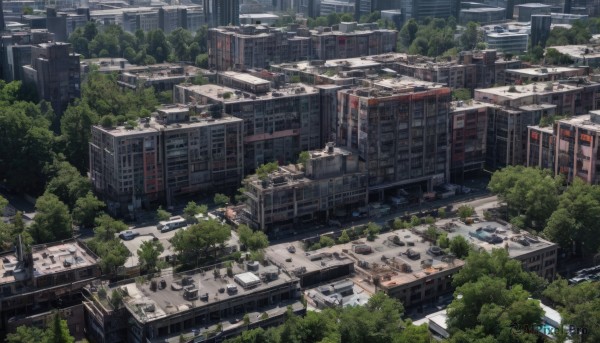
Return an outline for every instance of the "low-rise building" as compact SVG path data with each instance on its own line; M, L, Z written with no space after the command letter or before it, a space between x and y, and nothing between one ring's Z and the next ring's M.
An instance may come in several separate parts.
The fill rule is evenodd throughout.
M233 264L229 276L224 265L212 266L179 274L167 274L149 281L125 280L107 290L110 299L116 291L121 295L123 309L116 311L111 309L96 297L85 304L88 316L87 330L93 333L92 337L101 342L167 342L172 343L181 342L181 336L188 342L219 342L237 335L246 330L283 324L288 306L294 314L302 315L306 311L299 299L299 287L297 278L275 266L264 266L255 261L244 264ZM114 323L120 326L118 330L109 330L110 335L105 335L106 323ZM242 320L247 315L247 321Z
M522 4L514 5L516 19L520 22L531 22L531 16L540 14L545 15L550 15L552 6L547 4L537 3L526 3Z
M199 68L187 65L163 63L145 66L141 68L138 66L132 66L121 69L117 81L120 86L126 87L131 89L135 89L140 86L147 87L153 87L157 92L168 91L172 90L175 85L192 81L199 74Z
M464 8L460 10L459 16L459 20L462 25L466 25L470 22L474 22L482 24L490 24L504 22L506 19L506 9L498 7L479 7L477 8Z
M27 252L22 245L17 245L15 252L1 254L0 273L0 286L3 290L0 296L0 331L16 329L17 323L45 326L44 318L48 318L54 308L67 309L80 303L82 298L81 293L82 288L98 278L101 274L97 256L78 240L66 240L65 241L33 246ZM69 315L65 317L75 333L81 338L83 332L82 328L75 329L76 324L81 324L78 317Z
M505 83L508 85L518 85L536 82L544 82L564 80L571 78L583 77L587 75L589 69L582 67L578 68L566 67L544 67L540 68L532 68L512 69L506 70L506 78Z
M566 55L572 60L575 65L581 65L588 66L594 68L600 66L600 51L596 48L591 46L583 45L566 45L562 46L555 46L547 47L555 50L562 54Z
M245 212L246 220L253 226L264 230L275 227L281 228L288 224L310 221L317 219L325 219L333 218L338 214L344 215L365 206L367 202L366 189L367 191L366 176L361 169L358 156L345 149L334 147L332 142L324 150L310 151L310 157L303 169L297 165L281 166L278 170L263 177L252 176L244 181L245 194L247 198Z

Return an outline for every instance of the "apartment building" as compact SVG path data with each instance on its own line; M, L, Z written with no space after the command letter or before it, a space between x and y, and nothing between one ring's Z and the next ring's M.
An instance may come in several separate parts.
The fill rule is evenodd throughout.
M542 127L537 125L533 126L529 126L528 129L527 156L527 167L536 167L544 169L555 170L555 159L556 141L553 128L552 126Z
M176 5L152 6L148 3L138 7L124 7L108 6L101 9L94 9L89 12L89 18L103 25L117 24L122 26L125 31L133 33L138 30L148 31L157 29L161 29L167 34L180 27L195 32L205 23L204 13L202 7L194 4L188 5Z
M396 51L397 31L380 29L367 24L347 23L341 23L336 26L311 30L294 24L288 28L287 32L279 28L273 28L260 25L247 25L236 27L222 27L210 29L208 34L209 56L209 67L218 70L242 70L252 68L265 68L272 64L315 59L326 60L331 59L350 58Z
M160 92L169 90L170 92L175 85L188 82L200 74L200 69L196 67L182 64L173 64L167 63L142 66L129 65L124 62L119 64L113 68L108 68L109 72L119 72L117 82L120 86L135 89L140 86L147 87L154 87L155 91Z
M31 64L31 54L32 46L36 44L54 42L54 35L46 30L38 29L33 30L8 33L3 33L0 41L0 50L2 58L1 67L1 79L7 82L23 80L23 66Z
M16 329L15 322L26 323L43 326L43 318L47 317L55 308L66 309L81 302L81 290L91 282L101 276L101 271L97 263L99 259L85 245L76 240L66 240L64 241L34 246L28 251L23 245L17 245L16 251L2 254L0 266L0 286L3 290L0 294L0 330L5 332ZM74 325L81 324L77 317L67 316L67 320L75 333L82 337L83 327L75 328Z
M448 120L451 96L450 88L437 84L408 78L375 80L372 87L340 90L338 94L338 131L337 140L340 146L358 151L360 159L365 162L369 191L382 200L384 190L411 184L420 186L423 191L429 191L435 184L443 182L447 178L449 165L448 160L449 151Z
M458 101L452 103L449 115L450 135L449 133L451 151L450 154L450 178L452 182L463 184L466 174L483 170L485 165L487 146L487 129L490 112L495 110L496 106L490 104L474 101Z
M75 53L70 52L72 46L68 43L60 43L43 43L31 46L31 64L23 67L24 78L24 82L35 86L39 99L48 101L52 106L55 113L60 115L65 111L69 103L80 97L81 93L80 84L80 64L79 66L80 55Z
M596 108L598 101L598 86L594 83L573 83L546 82L515 86L507 86L475 90L475 100L495 104L503 108L494 111L488 125L488 146L496 149L488 149L487 167L493 170L509 165L527 164L527 142L528 126L537 125L543 116L560 115L570 116L585 113L591 108Z
M248 262L242 265L234 264L231 268L231 276L227 276L227 268L222 264L176 274L169 274L141 283L136 280L125 280L113 285L102 285L109 297L107 301L101 301L97 295L85 303L87 324L86 328L95 341L100 342L181 342L183 336L183 342L220 342L238 335L247 330L277 326L285 321L288 308L296 315L304 315L306 311L299 298L299 289L298 278L291 273L272 265L264 266L256 262ZM119 310L111 309L110 300L115 291L123 297L123 308ZM246 313L249 322L241 324L240 320ZM114 330L111 326L105 327L116 323L118 329Z
M556 124L555 134L556 144L555 173L564 175L566 179L570 182L577 177L588 183L596 184L600 183L600 163L598 157L598 139L600 139L600 111L592 111L588 114L559 120Z
M337 27L327 28L318 28L311 31L311 58L320 60L341 59L358 57L368 55L374 55L393 52L396 51L397 37L398 32L396 30L380 29L375 26L353 22L342 22Z
M209 27L229 26L231 25L235 26L239 24L240 4L240 0L203 0L203 8L205 17L205 21Z
M194 103L204 105L212 105L222 109L226 113L243 120L244 132L243 142L244 146L244 174L252 174L259 165L277 160L281 166L296 161L300 152L314 150L324 145L321 129L323 122L328 122L328 118L323 118L321 113L320 92L314 87L297 83L264 92L264 88L260 93L251 93L228 87L210 84L204 85L177 85L174 90L174 100L181 103ZM240 74L235 83L247 82L249 86L241 86L242 90L265 81L247 74Z
M358 156L347 150L334 147L334 143L328 143L325 149L311 151L309 159L304 166L294 165L280 166L278 170L261 179L255 175L244 181L245 194L247 199L243 215L251 225L264 231L273 227L282 228L287 224L291 224L318 219L325 220L335 217L336 212L346 214L365 206L367 202L366 191L367 187L366 176L361 170Z
M90 176L95 190L106 200L111 213L134 216L135 209L148 206L152 202L165 202L169 204L173 197L217 189L221 191L233 190L238 187L243 174L242 129L242 120L222 114L220 110L208 108L191 108L184 106L173 106L160 109L157 116L143 120L135 127L121 126L108 128L99 126L92 126L92 138L90 144Z

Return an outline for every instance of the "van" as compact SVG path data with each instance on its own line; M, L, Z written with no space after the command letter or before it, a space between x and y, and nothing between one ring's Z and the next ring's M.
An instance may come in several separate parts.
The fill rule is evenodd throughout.
M177 216L173 217L172 217L167 221L160 221L158 225L157 224L157 229L161 231L162 233L186 226L186 221L184 218Z

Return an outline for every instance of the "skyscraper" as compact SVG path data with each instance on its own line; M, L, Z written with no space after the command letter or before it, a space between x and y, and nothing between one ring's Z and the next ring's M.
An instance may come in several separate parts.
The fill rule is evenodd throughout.
M550 15L531 15L531 47L533 48L539 45L544 48L549 37L552 19Z
M209 27L214 27L231 25L238 26L239 24L239 6L240 8L239 0L204 0L203 4L204 6L205 20Z

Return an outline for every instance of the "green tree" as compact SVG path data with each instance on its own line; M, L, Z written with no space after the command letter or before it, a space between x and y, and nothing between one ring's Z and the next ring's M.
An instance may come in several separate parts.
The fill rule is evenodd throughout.
M24 325L17 327L16 332L8 334L5 341L7 343L45 343L47 339L46 339L44 330L38 328L34 326L27 326Z
M51 178L46 187L46 193L50 193L55 195L64 203L68 205L71 210L75 205L78 199L86 196L91 190L91 184L89 179L81 175L77 169L67 161L61 161L55 160L53 164L47 168L48 174Z
M104 202L98 199L92 192L88 192L85 197L77 199L72 213L73 221L77 224L87 228L88 227L93 227L95 218L101 213L105 206Z
M335 240L332 238L328 236L321 236L319 241L319 245L322 247L331 247L335 245Z
M97 123L99 118L95 112L91 110L85 102L78 101L74 104L69 106L61 118L61 140L64 146L64 153L68 161L76 167L81 172L86 172L88 168L89 156L89 143L91 136L91 126Z
M439 236L436 243L440 248L445 249L449 248L450 244L450 239L449 239L447 234L444 233L444 234L439 235ZM457 237L461 237L463 236L459 236Z
M412 215L410 219L410 225L413 227L415 227L421 224L421 222L420 218L415 215Z
M169 212L163 209L160 205L156 212L156 219L159 221L164 221L169 220L172 216L173 215Z
M309 161L310 157L310 153L308 151L304 151L300 153L298 158L297 163L303 165L303 167L306 167L306 163Z
M544 296L550 299L557 308L561 315L563 325L567 324L586 329L585 333L581 330L578 332L574 332L570 339L574 342L581 342L592 343L600 341L600 283L596 282L585 282L570 286L565 279L558 279L548 286L544 292Z
M52 321L45 330L43 330L34 326L19 326L14 334L8 334L6 338L6 343L73 343L74 339L70 334L66 320L61 319L59 314L57 312L53 317Z
M149 273L152 273L160 270L159 256L164 250L164 246L159 241L149 240L142 243L137 251L138 258L140 262L142 270L143 270Z
M230 201L230 199L229 197L225 195L220 193L216 193L213 200L214 204L220 207L228 205Z
M113 218L107 214L102 214L95 218L94 238L98 239L102 241L109 241L115 238L118 233L124 231L128 229L127 225L121 221Z
M260 231L255 232L246 225L242 224L238 226L237 231L240 243L244 246L251 251L256 251L261 250L268 247L269 243L268 238L264 232Z
M463 88L457 88L452 91L452 99L456 101L466 101L472 99L471 92L469 89Z
M480 39L479 29L479 25L474 22L468 22L465 31L461 34L460 40L463 50L473 50L476 46Z
M273 161L275 162L270 162L262 165L257 168L256 171L256 175L257 175L259 179L264 180L269 176L267 175L277 170L279 166L277 161Z
M338 241L340 244L344 244L350 242L350 238L346 230L344 229L341 234L339 238L338 237Z
M36 215L30 228L29 231L34 241L38 244L47 243L65 239L72 237L73 232L71 218L69 214L68 207L53 194L47 193L37 199L35 206L36 210Z
M206 205L199 205L195 202L194 201L190 201L186 206L183 211L184 215L188 221L194 221L197 214L201 214L205 215L208 213L208 209Z
M546 281L536 274L524 271L520 262L511 258L505 249L495 249L490 253L484 251L480 252L471 251L465 261L465 265L453 278L453 285L459 287L467 283L471 283L477 281L482 275L493 275L494 277L503 279L509 289L516 285L521 285L527 291L538 297L546 285ZM451 250L452 248L452 240L451 242Z
M470 249L470 245L468 241L462 236L459 235L454 237L448 242L449 244L449 249L457 258L462 259L463 259L468 256Z
M520 335L514 335L513 327L534 327L540 323L543 312L537 300L530 299L530 293L524 290L520 283L509 287L505 279L498 277L491 277L483 274L477 281L466 283L456 289L455 294L461 294L449 306L447 310L449 331L452 333L475 330L483 338L491 338L498 342L519 342L529 342L536 337L532 334L524 332Z
M377 237L381 230L381 226L373 222L369 222L367 225L367 238L368 240L372 240Z
M231 237L231 231L229 226L218 221L212 220L202 221L197 224L191 225L185 230L179 230L171 240L172 248L180 255L182 262L192 258L196 260L201 257L208 257L208 254L211 249L217 254L217 246L225 243Z
M459 216L462 220L464 220L469 217L473 215L475 212L473 207L468 205L463 205L458 208L457 212Z
M73 343L75 338L71 336L67 325L67 321L60 318L60 316L57 312L54 316L52 323L48 328L45 335L48 342L51 343Z

